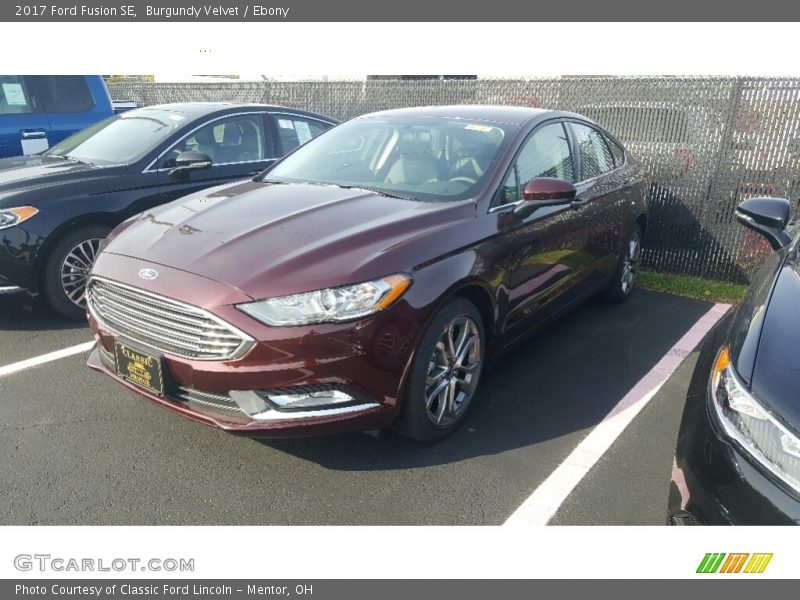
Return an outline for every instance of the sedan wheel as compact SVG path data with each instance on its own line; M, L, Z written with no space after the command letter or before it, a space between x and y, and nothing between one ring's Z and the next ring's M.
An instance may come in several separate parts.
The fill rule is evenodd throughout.
M481 370L481 342L479 328L472 319L466 316L460 316L448 323L444 328L436 345L428 367L426 395L426 407L428 416L436 426L447 426L459 418L474 393L477 381L475 374Z
M641 229L637 223L634 228L622 251L616 270L608 287L601 296L606 300L612 302L624 302L630 295L634 288L641 258L642 234Z
M100 244L109 232L109 228L101 225L90 225L72 230L57 241L49 253L45 266L42 289L44 298L53 309L65 316L76 319L85 319L85 294L89 274L99 251Z
M445 437L454 431L462 420L476 391L482 370L485 349L484 328L481 316L476 307L466 299L456 298L450 302L436 315L423 335L416 352L408 378L398 425L401 432L419 441L434 441Z
M629 240L622 264L621 285L623 293L627 294L634 288L641 251L641 241L638 232Z
M89 273L97 255L102 239L98 238L91 238L82 242L70 250L61 265L61 284L64 295L74 304L82 309L85 308L85 294Z

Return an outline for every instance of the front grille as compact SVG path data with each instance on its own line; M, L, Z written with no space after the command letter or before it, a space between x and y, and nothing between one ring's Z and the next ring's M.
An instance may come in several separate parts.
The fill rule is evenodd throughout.
M238 358L251 346L252 340L246 335L200 308L100 278L92 278L88 286L87 301L90 310L100 323L114 332L167 353L189 358L205 360L222 360Z

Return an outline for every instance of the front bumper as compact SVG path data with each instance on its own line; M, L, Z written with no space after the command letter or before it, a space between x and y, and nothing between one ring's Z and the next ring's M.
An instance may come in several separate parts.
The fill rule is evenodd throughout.
M32 292L38 292L38 283L36 275L36 261L45 240L36 233L21 226L0 230L0 294L11 293L28 290Z
M157 396L119 376L104 354L108 352L98 343L90 354L87 363L90 368L105 374L131 391L154 403L191 420L233 433L258 437L286 437L319 435L349 431L380 429L390 426L396 415L393 406L374 403L362 410L345 412L337 414L320 410L318 416L306 416L299 418L290 414L285 420L277 416L268 420L256 421L250 419L223 394L213 394L190 388L182 388L181 395L169 396Z
M344 431L388 428L398 413L403 381L420 331L420 321L404 302L372 318L352 323L279 328L263 325L235 308L234 304L251 300L238 290L185 273L159 268L170 283L163 295L185 303L199 306L248 335L254 340L243 356L232 360L202 360L160 351L165 382L164 395L157 395L122 378L117 372L113 352L116 339L138 346L136 336L118 333L90 312L89 321L98 343L89 358L88 365L149 400L193 420L236 433L264 436L313 435ZM333 390L345 393L353 399L349 402L304 409L281 407L269 402L270 397L279 394L303 393L309 390ZM116 271L138 273L138 263Z
M726 524L759 525L800 524L800 500L786 490L742 451L727 440L715 425L708 410L707 379L710 367L705 361L699 360L687 400L674 460L668 508L668 524Z

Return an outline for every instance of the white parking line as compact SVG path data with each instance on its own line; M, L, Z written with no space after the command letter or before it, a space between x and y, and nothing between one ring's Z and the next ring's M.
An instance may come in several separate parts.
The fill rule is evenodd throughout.
M546 525L555 514L563 502L643 408L655 395L684 359L699 343L705 335L731 306L726 304L715 304L628 393L582 441L572 452L506 521L504 525Z
M91 341L85 343L55 351L50 353L28 359L2 367L0 367L0 377L5 376L57 360L89 351L93 346L95 342Z

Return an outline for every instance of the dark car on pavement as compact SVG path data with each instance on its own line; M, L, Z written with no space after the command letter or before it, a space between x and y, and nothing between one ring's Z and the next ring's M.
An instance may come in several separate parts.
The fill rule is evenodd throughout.
M633 289L646 221L644 193L649 183L636 162L611 135L578 114L522 108L458 106L385 111L354 119L319 136L254 179L205 191L139 215L113 231L94 266L88 290L88 313L98 341L88 363L145 397L187 417L234 432L256 435L293 435L395 427L417 440L435 440L450 434L463 419L488 360L587 297L601 292L612 301L624 301Z
M800 326L797 319L797 310L800 303L800 235L788 227L790 202L776 198L755 198L744 201L737 210L737 220L767 237L774 250L754 277L751 287L740 305L710 333L699 356L687 397L678 438L669 497L668 520L669 524L800 524L800 361L797 353L800 348Z
M335 124L336 120L300 110L272 106L223 103L189 103L147 107L106 119L71 136L41 154L0 160L0 294L25 290L41 294L54 309L73 318L85 317L84 295L87 276L102 239L115 226L135 214L196 191L236 179L249 178L271 165L275 160Z

